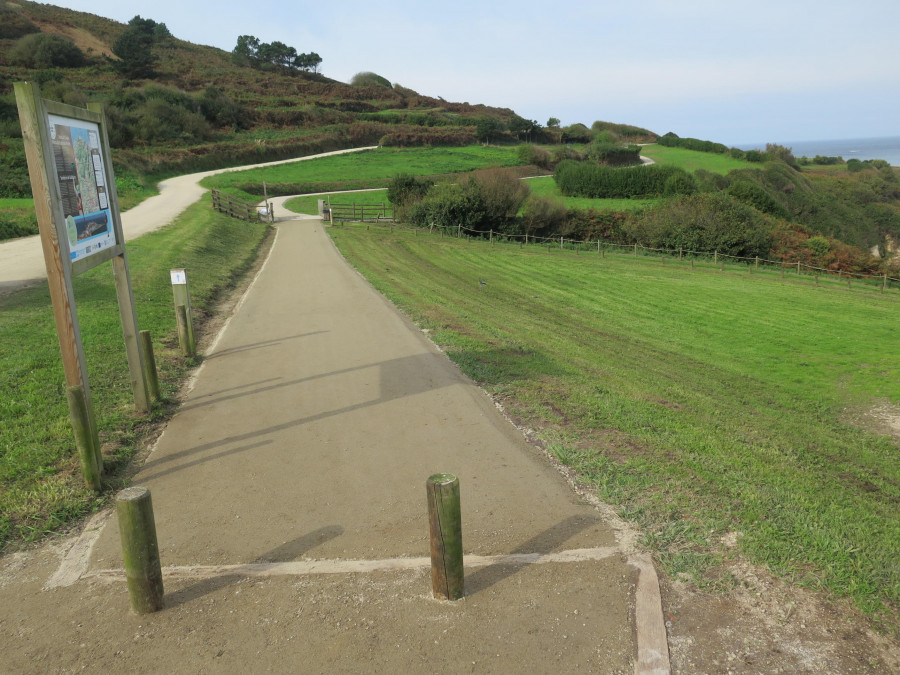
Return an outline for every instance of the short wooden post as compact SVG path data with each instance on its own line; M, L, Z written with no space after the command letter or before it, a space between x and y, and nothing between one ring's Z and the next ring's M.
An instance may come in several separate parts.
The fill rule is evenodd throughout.
M174 269L169 271L172 285L174 302L176 309L176 320L178 319L177 314L177 307L184 304L186 315L186 323L188 343L192 354L195 348L195 342L192 318L192 310L188 280L185 269Z
M815 285L818 286L819 286L819 276L817 272L815 275Z
M458 230L457 237L460 238L461 236L461 224L458 224Z
M797 265L797 275L800 275L800 268L801 264L798 260Z
M883 282L881 290L882 293L884 293L887 285L887 273L885 272L883 276Z
M178 305L176 308L176 314L178 339L183 355L189 357L194 356L195 352L189 336L189 321L185 305Z
M560 240L560 248L563 249L564 247L564 239L561 235Z
M92 421L92 415L85 396L84 386L79 385L67 387L67 398L69 407L71 424L75 433L76 447L78 451L81 470L87 487L96 491L101 490L102 460L99 449L99 440L96 436L96 428Z
M459 481L455 475L442 473L430 476L426 484L430 532L431 570L433 593L435 597L450 600L458 600L464 596L464 578Z
M682 247L679 247L679 260L682 260L683 258L683 251Z
M755 267L758 268L759 266L759 256L756 256L755 259Z
M848 276L847 281L848 290L852 289L851 288L851 278L852 277Z
M718 254L716 249L714 252L714 263L715 265L718 261Z
M141 330L139 334L144 356L144 362L143 362L145 378L148 385L148 393L153 400L159 400L160 396L158 375L150 332L147 330Z
M116 508L125 569L132 609L138 614L153 613L164 607L164 593L157 538L150 491L144 487L131 487L120 491L116 496Z
M634 245L634 253L635 257L637 257L638 249L638 245L636 242Z
M489 237L491 245L495 244L494 243L493 235L493 231L491 228Z
M601 250L601 259L605 259L605 248L604 248L602 249Z

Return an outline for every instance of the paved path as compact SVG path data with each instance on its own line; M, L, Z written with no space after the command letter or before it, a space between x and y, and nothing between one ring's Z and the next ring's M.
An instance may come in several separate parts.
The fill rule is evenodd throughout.
M198 184L206 177L223 173L308 160L327 156L372 149L373 146L331 152L299 158L271 162L250 166L244 166L196 173L172 178L158 183L159 194L144 201L137 206L121 214L126 242L170 223L189 206L201 198L207 190ZM0 243L0 293L13 291L46 279L46 271L39 236L33 236Z
M133 482L151 488L166 584L166 610L139 617L129 612L115 520L99 515L76 542L60 548L61 565L33 564L30 583L15 589L0 583L0 629L16 638L12 648L4 639L4 658L12 672L120 671L157 672L602 672L667 672L665 637L652 565L622 550L611 527L501 415L488 397L341 259L318 219L278 220L276 240L267 261L205 359L190 393ZM438 471L460 476L466 561L466 598L454 603L434 600L430 590L424 481Z

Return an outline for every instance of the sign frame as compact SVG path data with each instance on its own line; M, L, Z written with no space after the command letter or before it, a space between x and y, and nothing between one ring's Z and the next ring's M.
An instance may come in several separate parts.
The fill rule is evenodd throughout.
M84 387L87 409L91 411L89 387L72 283L72 277L111 260L135 405L139 412L150 411L149 389L142 365L145 357L141 346L117 197L105 116L99 104L92 104L86 109L43 99L36 84L18 81L14 86L32 190L66 380L70 387ZM112 243L72 261L65 211L50 124L51 115L97 134L87 145L95 145L99 155L101 176L95 178L95 187L100 180L104 183ZM96 442L96 425L91 418L92 433Z

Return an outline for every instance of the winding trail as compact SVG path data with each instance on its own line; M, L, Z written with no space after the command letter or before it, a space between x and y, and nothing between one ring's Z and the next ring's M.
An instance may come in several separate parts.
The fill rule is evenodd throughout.
M4 663L11 672L70 672L86 667L98 672L495 672L564 672L669 673L669 660L657 578L651 559L633 550L613 514L577 494L541 451L529 444L492 401L419 330L342 259L319 219L284 212L281 198L275 205L275 240L264 263L214 342L201 346L205 357L181 406L130 483L151 489L166 592L164 611L139 617L129 612L118 530L109 511L94 517L77 536L30 564L15 584L0 564L0 625L13 639L4 641ZM432 598L425 482L429 475L448 472L460 477L466 598L452 603ZM166 182L160 207L148 208L129 224L131 238L170 221L178 214L173 202L191 204L204 192L196 184L206 173Z
M135 207L121 214L126 243L144 234L169 224L189 206L200 199L208 190L198 184L206 177L218 174L290 163L372 149L376 146L369 146L325 153L297 158L189 174L165 180L158 184L159 194L145 200ZM39 236L35 235L0 243L0 293L8 293L46 280L46 271Z

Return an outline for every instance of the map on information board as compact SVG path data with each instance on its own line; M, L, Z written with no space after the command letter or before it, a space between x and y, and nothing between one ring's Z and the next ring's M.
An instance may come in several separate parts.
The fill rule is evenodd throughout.
M49 114L50 135L55 168L66 226L70 257L74 261L85 258L99 251L117 245L113 224L98 124Z

